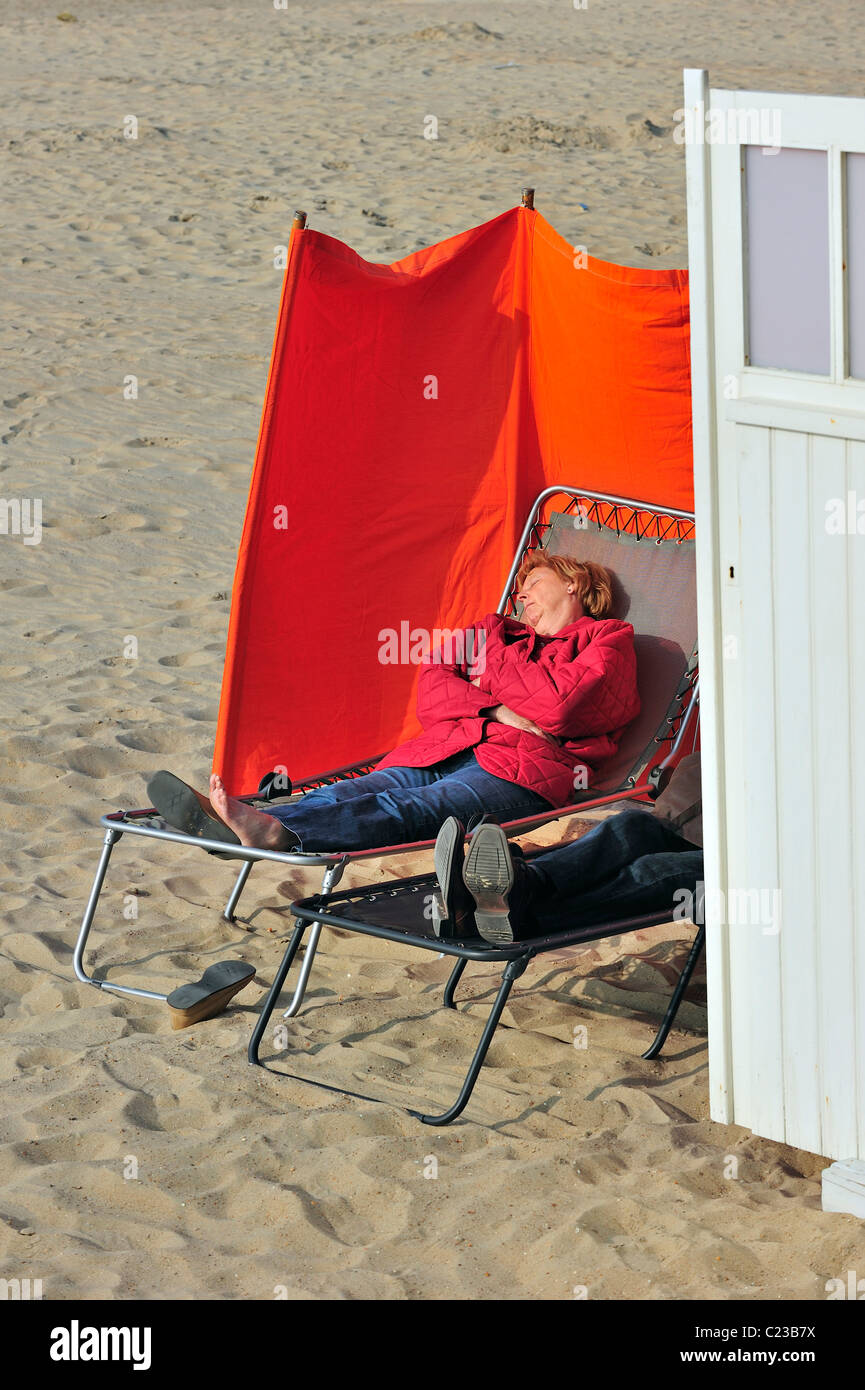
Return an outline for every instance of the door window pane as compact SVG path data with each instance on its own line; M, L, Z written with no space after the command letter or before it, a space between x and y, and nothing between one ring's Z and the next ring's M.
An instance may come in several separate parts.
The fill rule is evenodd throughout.
M846 254L847 276L849 372L852 377L865 379L865 154L853 153L845 155L847 190L847 239Z
M786 148L765 155L761 146L745 146L745 160L747 321L750 365L827 375L830 371L830 308L827 152Z

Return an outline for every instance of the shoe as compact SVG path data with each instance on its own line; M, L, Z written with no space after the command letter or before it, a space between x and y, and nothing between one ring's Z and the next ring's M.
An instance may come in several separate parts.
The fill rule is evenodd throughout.
M178 1030L212 1017L223 1011L230 999L253 979L256 971L253 967L242 961L230 960L215 963L206 969L199 981L178 987L168 995L166 1001L169 1009L173 1029Z
M474 901L474 922L478 933L487 942L497 946L506 945L538 935L538 928L530 909L530 894L528 873L521 856L513 858L505 832L497 825L482 825L474 835L465 858L463 880Z
M461 939L477 936L473 917L474 903L463 881L463 864L465 828L456 817L451 816L444 821L436 840L434 854L434 865L439 884L440 893L433 896L432 911L433 931L437 937Z
M153 806L170 826L192 836L238 845L240 841L235 832L220 818L207 797L197 791L172 774L163 770L154 775L147 784L147 792Z

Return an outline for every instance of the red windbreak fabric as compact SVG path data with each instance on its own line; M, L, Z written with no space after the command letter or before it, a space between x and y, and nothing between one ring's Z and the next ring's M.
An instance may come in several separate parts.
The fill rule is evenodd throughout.
M688 509L692 506L687 277L684 271L641 271L586 259L532 210L520 208L389 266L366 263L346 245L312 230L293 232L250 492L237 563L214 763L232 793L250 793L266 771L283 764L295 781L386 752L420 730L414 702L421 659L438 633L466 627L496 606L530 502L546 485L566 483Z

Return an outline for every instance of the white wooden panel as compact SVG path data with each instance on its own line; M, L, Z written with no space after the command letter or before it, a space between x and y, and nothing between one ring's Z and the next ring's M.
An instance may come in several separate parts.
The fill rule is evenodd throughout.
M748 718L747 681L744 675L741 544L738 501L739 451L750 436L757 442L766 431L740 431L719 421L718 461L726 484L716 503L719 528L720 599L722 620L722 689L721 718L725 796L722 827L726 854L720 888L724 896L721 914L728 956L727 967L730 996L727 1007L730 1031L730 1085L735 1107L729 1119L749 1114L752 1075L740 1050L739 1040L748 1037L754 1003L752 999L753 977L749 960L743 952L734 949L726 919L726 890L731 877L739 873L747 850L744 817L730 814L730 807L740 800L746 769L743 734Z
M819 434L838 439L857 439L865 441L865 410L854 411L841 408L815 408L802 402L803 391L800 384L797 402L790 401L768 400L752 396L724 402L723 417L731 422L791 429L811 434ZM855 393L859 403L864 404L865 390L860 386ZM848 386L836 388L850 398L852 388ZM749 376L745 372L742 376L743 388L748 389Z
M700 674L700 727L704 838L704 878L709 893L706 948L709 1045L713 1061L710 1082L710 1109L713 1118L727 1124L733 1117L727 931L720 911L715 910L721 885L726 876L726 840L724 828L723 682L723 655L721 593L717 507L715 499L716 414L714 389L714 315L711 300L712 274L711 201L709 183L709 146L692 142L686 146L690 300L691 306L692 417L693 429L698 621L701 635ZM704 71L690 70L685 73L684 101L693 118L708 105L708 76Z
M746 304L741 152L737 145L712 145L710 164L712 187L724 191L711 201L713 249L713 303L715 316L716 390L721 399L741 396L741 378L746 362L745 332L744 328ZM723 276L718 275L719 261L723 267Z
M790 1142L837 1158L856 1154L857 1144L853 1065L856 1048L856 1009L854 972L853 859L850 831L852 810L851 693L848 678L852 633L846 568L850 538L827 531L827 502L847 497L846 446L842 441L813 438L810 497L813 561L809 587L813 694L811 741L814 749L813 801L815 812L809 836L800 841L800 857L812 859L816 869L815 939L820 955L813 968L819 987L818 1006L814 1013L819 1033L820 1082L815 1107L822 1124L821 1142L808 1142L808 1126L791 1128Z
M853 885L849 909L855 920L855 949L850 968L853 975L857 1030L854 1055L845 1054L844 1064L848 1071L857 1112L858 1147L844 1155L865 1158L865 534L849 537L847 553L848 633L850 707L850 775L853 792L850 828ZM859 501L865 500L865 445L857 442L847 445L847 485Z
M778 110L780 114L779 143L785 146L806 148L827 147L834 143L842 143L845 150L865 152L865 101L859 98L843 98L821 95L808 95L765 92L749 92L712 88L710 92L711 107L732 107L738 110Z
M814 844L821 803L812 733L815 710L813 687L815 657L811 599L813 515L809 484L809 436L780 429L772 432L772 574L775 683L773 719L775 725L777 818L777 885L781 901L781 929L776 941L780 957L782 1006L785 1137L811 1151L820 1151L819 1057L820 1039L817 1004L818 972L818 913ZM755 885L769 889L768 867L754 863Z
M770 431L740 426L737 432L741 539L742 639L739 675L745 686L747 708L743 731L744 778L740 792L728 798L728 837L735 835L736 854L728 853L727 916L739 895L765 882L778 884L776 780L776 689L774 652L772 494ZM737 1097L748 1088L746 1123L768 1138L784 1139L784 1093L780 953L778 936L766 936L744 923L729 924L730 945L738 967L732 981L740 994L733 1013L734 1039L739 1040L734 1057L734 1084Z

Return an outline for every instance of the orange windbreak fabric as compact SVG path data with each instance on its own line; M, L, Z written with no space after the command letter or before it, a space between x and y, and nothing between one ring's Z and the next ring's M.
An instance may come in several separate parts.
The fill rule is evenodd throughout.
M569 482L577 486L684 510L693 510L688 297L687 271L634 269L596 260L565 241L542 217L536 215L531 278L532 361L531 397L546 483Z
M689 509L692 504L687 278L683 271L640 271L584 259L534 211L520 208L389 266L366 263L344 244L311 230L293 232L250 492L237 563L214 763L231 792L250 793L266 771L283 764L295 781L381 754L418 731L414 700L422 638L471 622L496 606L528 508L542 487L563 482Z

